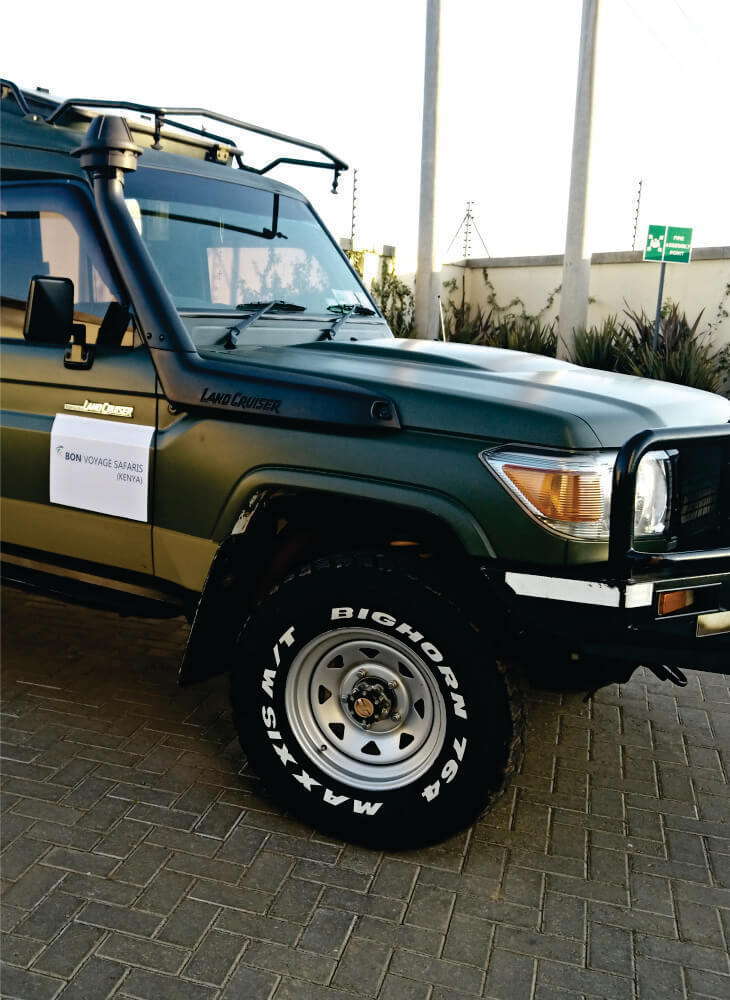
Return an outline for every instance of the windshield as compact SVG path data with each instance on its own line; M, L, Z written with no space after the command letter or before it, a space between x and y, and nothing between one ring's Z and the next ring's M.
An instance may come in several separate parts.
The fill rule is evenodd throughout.
M306 204L294 198L243 185L143 167L127 177L125 195L128 208L178 310L230 310L247 303L281 300L301 306L308 312L325 313L334 306L372 305L325 231Z

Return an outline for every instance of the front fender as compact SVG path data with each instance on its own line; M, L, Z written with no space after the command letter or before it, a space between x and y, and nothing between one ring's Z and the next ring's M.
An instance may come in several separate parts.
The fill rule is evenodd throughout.
M495 558L494 548L475 516L454 498L437 491L406 486L382 480L293 469L286 467L271 466L254 469L239 481L229 497L220 515L214 531L214 539L220 543L236 532L237 524L246 511L252 497L277 489L287 489L297 492L307 491L347 498L376 502L429 513L448 526L461 543L465 553L478 557Z
M454 499L437 492L355 477L326 475L277 467L258 468L243 478L232 492L218 520L214 536L219 545L199 601L180 671L179 684L187 685L229 670L236 638L253 604L257 590L272 562L271 541L277 534L278 508L272 499L283 494L297 495L316 507L341 503L372 504L381 510L397 509L401 512L425 515L447 530L464 555L494 559L494 550L484 531L471 513Z

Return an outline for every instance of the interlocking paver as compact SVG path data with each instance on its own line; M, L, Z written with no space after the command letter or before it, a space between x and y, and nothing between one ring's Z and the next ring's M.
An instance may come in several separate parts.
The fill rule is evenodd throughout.
M379 996L379 1000L428 1000L432 992L431 984L418 982L395 975L387 974Z
M223 909L216 922L216 927L249 938L275 942L283 944L294 945L302 932L301 924L275 917L249 913L239 910Z
M376 895L381 895L398 899L409 899L418 875L418 869L415 865L392 859L385 859L382 863L370 890Z
M393 973L437 985L452 986L465 993L480 995L484 977L482 970L468 966L436 958L427 958L422 955L399 949L394 953L390 968Z
M607 1000L633 1000L634 993L633 979L629 977L621 977L600 971L543 960L538 961L538 981L546 984L592 995Z
M146 836L146 843L205 857L211 857L221 850L219 842L195 833L188 833L174 829L156 826L150 829L142 824L138 824ZM224 853L219 853L219 859L225 859Z
M216 992L215 988L184 980L177 976L168 976L144 970L133 969L120 988L117 995L133 998L137 1000L215 1000Z
M583 943L575 940L554 935L543 933L530 929L501 925L496 927L495 936L495 947L506 951L510 951L539 958L547 958L576 965L582 964L584 953Z
M339 888L326 887L321 899L322 905L345 910L358 914L379 917L390 920L401 921L407 907L404 902L383 897L376 897L368 893Z
M68 979L89 955L106 933L102 929L74 922L68 924L62 932L43 952L33 965L34 971L44 972Z
M317 861L307 860L301 860L297 862L293 873L295 877L312 881L322 885L353 889L363 891L367 889L371 882L371 876L332 864L325 864Z
M339 910L321 908L316 909L299 943L300 948L327 956L336 958L340 956L349 937L356 919L355 915Z
M218 986L223 984L236 960L244 946L244 942L235 935L212 929L208 933L195 950L193 956L183 970L184 977Z
M196 832L206 836L224 839L228 836L242 815L244 810L224 803L214 803L196 826Z
M11 883L5 892L3 898L5 904L11 904L26 910L32 910L64 877L64 872L58 869L35 866L24 874L16 881Z
M455 893L427 885L416 885L405 918L406 923L437 930L445 933L448 928L455 901Z
M275 943L254 941L247 949L243 959L246 964L259 968L310 982L326 984L335 970L335 961Z
M157 936L161 940L193 949L218 914L218 908L210 904L186 897L182 901L166 922Z
M487 921L483 921L473 917L464 917L454 913L452 917L441 957L452 961L475 966L486 969L494 934L495 925Z
M33 910L23 922L16 929L17 934L46 942L51 941L82 907L85 901L78 897L70 895L65 892L54 890L40 903Z
M636 980L639 1000L677 1000L686 996L681 966L637 956L635 961L636 971Z
M15 1000L52 1000L64 986L63 980L18 968L2 963L0 967L0 983L2 983L3 996Z
M43 950L44 946L42 942L29 938L23 937L13 933L3 932L0 936L0 954L3 960L9 964L23 968L29 967L37 955Z
M21 836L12 843L2 854L2 878L15 881L45 854L48 850L48 846L30 838Z
M159 927L162 923L162 919L156 915L135 910L130 908L97 902L91 902L86 904L77 915L77 921L110 930L118 930L123 932L145 936L151 936Z
M443 945L444 935L434 930L394 923L374 917L365 916L359 918L354 933L359 937L394 945L422 955L438 955Z
M323 891L321 885L311 882L292 878L287 881L274 900L270 912L274 915L288 919L306 922L309 918Z
M161 942L131 936L119 933L111 933L97 950L99 956L117 961L130 966L137 966L154 971L173 973L178 973L188 957L188 953L182 949Z
M228 860L245 865L251 865L259 851L267 841L269 834L265 831L254 828L244 821L232 832L218 852L219 859ZM202 851L190 848L192 853L202 853ZM210 843L212 842L200 836L199 840ZM180 849L185 850L189 849L181 846Z
M392 948L373 942L353 938L348 941L333 980L334 985L358 994L375 997L384 978L392 953Z
M27 836L44 843L73 848L78 850L87 851L92 850L95 845L99 843L100 835L94 831L82 829L78 826L68 826L46 821L37 821L28 829Z
M174 674L188 632L184 622L122 619L110 612L86 610L83 636L62 604L6 589L3 660L5 771L2 826L4 995L30 1000L173 1000L343 1000L357 996L383 1000L523 1000L648 1000L730 996L730 833L730 688L725 677L692 673L684 692L662 684L641 669L628 684L601 689L587 704L577 695L528 689L529 721L524 769L505 796L471 829L438 846L392 855L325 838L281 811L249 771L235 740L224 677L180 692Z
M691 996L711 997L715 1000L725 1000L730 990L730 977L699 970L690 967L686 971L686 979Z
M625 929L603 924L591 923L589 930L588 955L588 964L592 968L628 976L633 975L633 945L631 932Z

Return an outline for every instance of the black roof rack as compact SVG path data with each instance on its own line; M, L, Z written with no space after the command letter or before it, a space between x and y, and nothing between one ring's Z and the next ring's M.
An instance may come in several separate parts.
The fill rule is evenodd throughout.
M155 143L159 141L161 128L166 123L175 128L201 136L215 143L224 143L235 157L239 167L259 174L265 174L280 164L285 163L333 170L334 175L332 189L336 193L340 173L348 169L348 165L322 146L202 108L180 107L165 108L133 102L91 98L73 98L60 102L44 120L49 124L56 124L69 111L74 109L93 108L115 110L125 110L153 116L155 123ZM216 135L205 130L185 123L170 120L170 116L178 117L202 117L301 148L311 150L324 156L329 162L291 157L279 157L259 169L243 163L242 153L230 139ZM0 85L10 91L24 113L29 113L29 107L24 93L13 82L1 80Z
M0 86L3 91L2 97L6 97L5 91L9 91L12 95L23 113L27 115L31 113L31 111L26 101L25 96L14 82L3 79L0 82Z

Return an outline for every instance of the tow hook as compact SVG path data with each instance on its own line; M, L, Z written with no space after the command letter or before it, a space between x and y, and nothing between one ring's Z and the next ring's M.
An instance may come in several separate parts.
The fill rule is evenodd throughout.
M688 680L684 673L680 669L666 665L651 665L647 667L661 680L668 680L677 686L683 688L687 686Z

